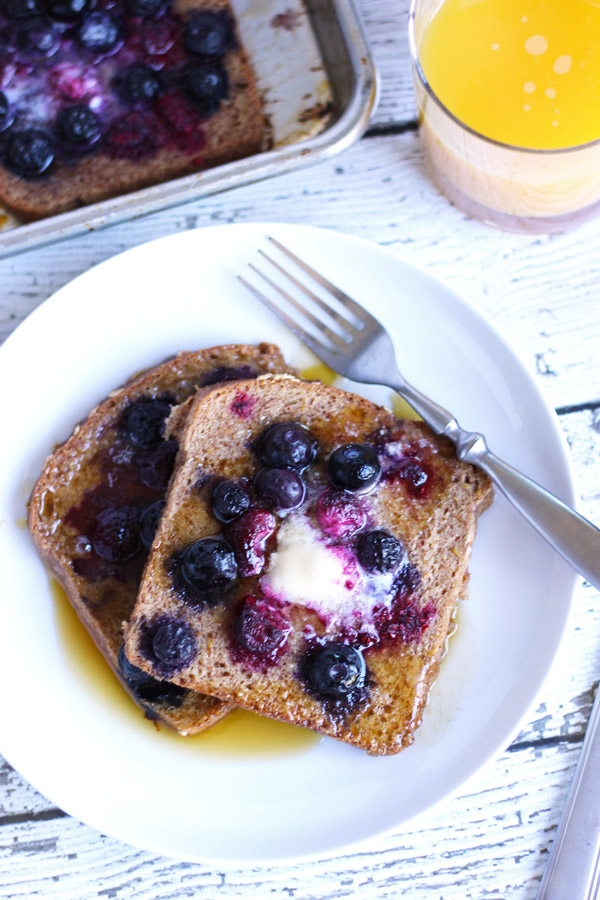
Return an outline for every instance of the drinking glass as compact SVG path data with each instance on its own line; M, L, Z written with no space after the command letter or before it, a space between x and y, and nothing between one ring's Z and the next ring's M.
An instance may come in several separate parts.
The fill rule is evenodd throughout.
M510 231L550 233L563 231L600 212L600 140L564 149L542 150L516 146L486 137L469 127L444 106L433 90L421 65L419 51L425 30L445 0L411 0L409 16L409 39L421 137L432 178L442 192L459 208L475 219Z

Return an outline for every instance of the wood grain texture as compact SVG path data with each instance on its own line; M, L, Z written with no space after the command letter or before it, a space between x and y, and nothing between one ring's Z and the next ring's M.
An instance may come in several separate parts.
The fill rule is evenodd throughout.
M427 269L485 311L502 330L560 416L571 451L583 513L600 522L600 322L597 286L600 282L600 220L567 234L547 237L506 234L477 225L448 204L427 179L418 135L411 129L415 114L406 35L407 0L358 0L382 78L382 95L370 136L339 157L316 168L255 185L2 262L0 266L0 339L4 338L51 293L91 266L138 243L180 230L230 222L277 221L305 223L344 231L382 243L403 257ZM0 767L0 899L33 898L142 900L260 898L402 900L534 900L576 762L600 675L600 606L596 590L579 580L565 638L536 705L507 750L454 797L429 814L359 851L296 866L223 868L175 862L130 848L68 817L40 795L3 761Z

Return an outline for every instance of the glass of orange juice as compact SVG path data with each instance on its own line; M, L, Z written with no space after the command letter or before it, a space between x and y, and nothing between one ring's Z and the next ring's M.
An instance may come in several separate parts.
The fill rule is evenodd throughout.
M422 140L434 180L451 201L472 217L511 231L560 232L600 211L600 0L412 0L409 17L409 34Z

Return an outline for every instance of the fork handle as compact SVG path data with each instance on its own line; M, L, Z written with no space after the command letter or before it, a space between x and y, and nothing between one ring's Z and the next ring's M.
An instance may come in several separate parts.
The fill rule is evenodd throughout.
M593 586L600 590L600 530L594 525L550 492L501 459L490 451L482 433L464 431L449 412L406 382L401 381L390 386L405 399L435 432L451 438L456 446L459 459L477 465L486 472L492 481L525 518L550 544L561 556Z

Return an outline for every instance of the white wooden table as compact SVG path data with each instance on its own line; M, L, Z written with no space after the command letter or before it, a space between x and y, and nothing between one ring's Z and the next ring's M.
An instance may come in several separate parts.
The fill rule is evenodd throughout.
M151 238L216 223L261 220L307 223L345 231L376 241L432 272L487 312L510 340L556 410L571 446L584 514L600 523L600 219L565 236L521 236L496 232L465 218L438 193L426 175L416 125L405 28L407 0L358 0L382 79L382 97L369 133L359 144L330 163L0 262L0 338L5 338L34 308L59 287L97 262ZM595 591L581 580L576 589L573 618L538 706L509 748L470 783L468 789L433 812L379 842L372 852L332 857L314 863L266 869L248 867L227 869L180 863L131 848L68 817L27 784L7 763L0 764L0 897L125 900L259 898L275 897L309 900L347 897L416 900L533 900L577 761L600 672L600 601Z

